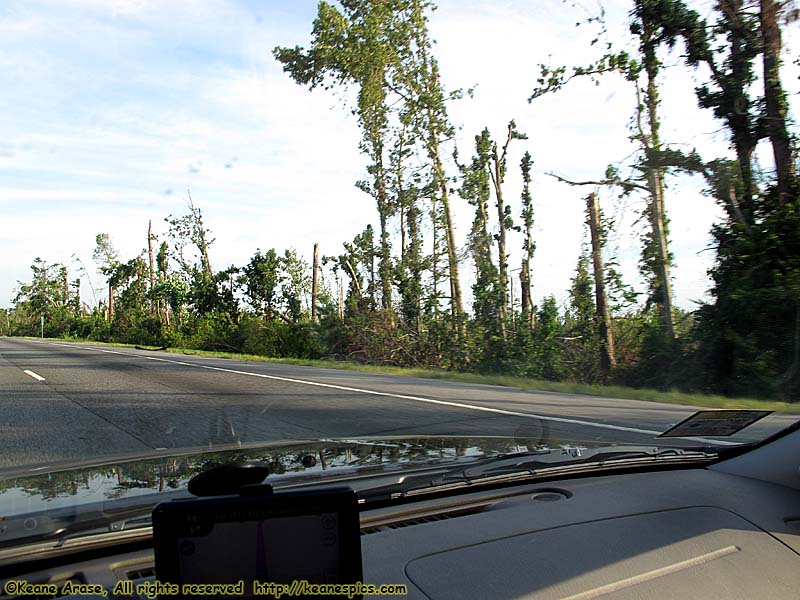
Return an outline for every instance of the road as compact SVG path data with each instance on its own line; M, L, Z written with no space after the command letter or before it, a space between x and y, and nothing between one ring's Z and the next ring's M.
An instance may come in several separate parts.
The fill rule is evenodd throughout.
M427 435L514 436L519 439L546 438L547 443L590 443L605 442L654 444L653 436L690 415L696 408L665 404L413 378L368 374L346 371L201 357L55 341L0 338L0 468L148 452L158 449L208 448L282 440ZM732 438L718 440L720 444L757 439L797 419L774 414ZM697 444L697 440L676 440L686 445Z

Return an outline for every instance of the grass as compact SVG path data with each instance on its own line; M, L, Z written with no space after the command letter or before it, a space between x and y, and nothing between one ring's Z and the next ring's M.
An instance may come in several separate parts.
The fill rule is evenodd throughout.
M800 415L800 403L790 403L749 398L733 398L715 395L614 386L594 385L566 382L559 382L504 375L489 375L432 369L369 365L344 361L279 358L273 358L247 354L178 348L167 348L168 353L256 362L262 362L354 371L359 372L501 386L543 391L665 403L719 409L750 409L769 410ZM81 344L113 346L119 347L157 349L140 345L96 342L78 340Z

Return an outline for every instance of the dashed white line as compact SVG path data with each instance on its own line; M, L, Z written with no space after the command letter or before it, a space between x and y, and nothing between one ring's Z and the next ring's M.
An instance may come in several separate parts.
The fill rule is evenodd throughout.
M46 380L45 379L45 378L41 376L30 370L24 370L23 372L35 379L41 382Z

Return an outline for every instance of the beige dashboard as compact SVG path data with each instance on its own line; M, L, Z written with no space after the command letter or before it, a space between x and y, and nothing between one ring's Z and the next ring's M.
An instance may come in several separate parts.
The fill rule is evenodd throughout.
M800 599L800 490L736 475L701 468L682 470L580 478L415 503L362 513L362 548L365 582L379 584L407 584L410 598L441 600L460 598L555 599L678 599L695 598L751 600L757 598ZM29 581L79 581L100 583L111 589L117 580L128 578L138 582L153 578L152 553L146 550L37 572L19 573Z

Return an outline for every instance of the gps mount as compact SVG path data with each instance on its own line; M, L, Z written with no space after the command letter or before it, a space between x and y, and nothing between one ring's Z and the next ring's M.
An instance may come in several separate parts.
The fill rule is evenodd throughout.
M188 484L189 493L197 497L207 497L233 495L248 496L268 496L273 494L272 485L263 483L270 473L269 468L262 463L240 462L219 465L206 470L193 477Z

